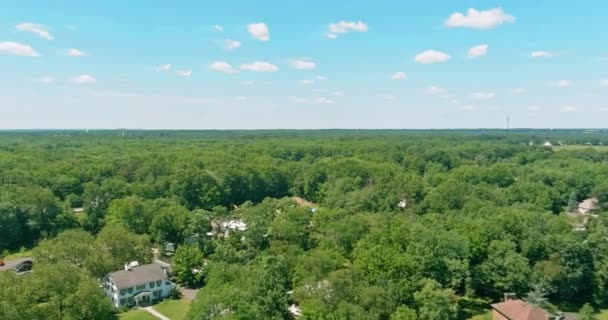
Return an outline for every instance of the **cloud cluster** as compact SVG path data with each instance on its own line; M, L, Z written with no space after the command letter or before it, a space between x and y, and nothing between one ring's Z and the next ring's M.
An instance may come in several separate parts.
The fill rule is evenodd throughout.
M445 62L452 58L451 57L451 56L443 52L434 50L428 50L423 52L416 55L414 60L419 63L426 64L431 64Z
M229 63L222 61L216 61L212 63L209 66L210 69L215 71L227 73L231 74L238 73L239 71L233 68Z
M497 8L486 10L481 10L481 11L471 8L465 14L458 12L452 14L445 22L445 27L459 27L479 29L490 29L506 23L512 23L517 19L513 16L505 13L502 8Z
M551 57L554 55L550 52L546 51L534 51L532 52L531 53L531 57L538 58L546 58Z
M248 32L255 38L261 41L269 41L270 39L269 29L267 25L264 23L252 23L254 24L249 24L247 27Z
M88 74L82 74L72 78L72 82L78 84L93 84L97 82L96 78Z
M87 54L83 51L77 49L71 48L66 51L66 53L67 55L73 57L81 57L86 55Z
M473 59L483 56L487 55L488 51L488 46L487 44L483 44L481 45L475 46L469 49L467 55L467 57Z
M403 72L395 72L391 77L392 80L402 80L406 78L408 76Z
M241 46L241 42L234 40L230 39L226 39L225 41L224 39L224 47L229 50L231 50L239 48Z
M571 82L568 80L559 80L555 83L555 87L556 86L560 88L564 88L569 87L571 86Z
M241 64L240 67L241 69L254 72L274 72L278 71L278 67L268 62L260 61L256 61L248 64Z
M447 91L443 88L436 86L431 86L426 89L426 93L430 95L436 95L441 94L446 92Z
M17 24L16 29L23 32L29 32L35 34L40 37L49 40L53 40L54 38L50 33L45 26L41 24L37 24L28 22Z
M300 70L308 70L315 69L316 67L316 63L310 59L299 59L292 61L292 64L293 68Z
M193 71L191 70L183 70L181 71L177 71L176 74L177 76L184 77L190 77L192 75Z
M368 25L361 21L340 21L338 22L329 24L328 29L327 37L331 39L337 38L339 34L343 34L353 32L368 32Z
M476 92L472 94L472 96L474 99L483 100L487 100L492 99L496 97L496 94L492 92Z

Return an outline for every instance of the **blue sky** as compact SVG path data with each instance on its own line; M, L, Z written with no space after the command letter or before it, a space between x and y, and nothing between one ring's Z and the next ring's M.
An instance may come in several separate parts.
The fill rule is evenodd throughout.
M200 129L337 128L454 128L503 127L508 114L514 127L605 127L608 116L608 41L604 40L608 24L608 4L604 1L419 1L216 1L23 1L4 2L0 11L0 128L150 128Z

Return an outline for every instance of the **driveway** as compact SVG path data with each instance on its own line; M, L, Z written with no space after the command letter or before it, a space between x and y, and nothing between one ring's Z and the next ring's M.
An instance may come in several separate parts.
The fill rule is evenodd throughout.
M24 258L20 258L8 261L4 260L5 265L4 266L0 266L0 272L8 270L10 270L14 267L25 261L30 261L33 259L29 257L22 257Z

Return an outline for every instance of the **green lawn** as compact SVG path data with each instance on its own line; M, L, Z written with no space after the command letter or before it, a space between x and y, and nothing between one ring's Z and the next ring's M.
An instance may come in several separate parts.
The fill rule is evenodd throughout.
M119 314L119 319L122 320L158 320L157 318L147 312L147 311L139 309L134 309L127 312Z
M186 319L186 315L188 311L190 306L190 301L183 299L179 300L166 300L155 305L153 307L155 310L173 320L182 320Z
M604 310L600 310L602 311L597 315L597 319L600 320L608 320L608 309Z
M569 150L584 150L590 148L596 149L598 151L608 151L608 146L597 146L579 145L568 145L564 146L553 146L554 151Z
M468 319L469 320L490 320L492 319L492 315L491 312L488 311L488 312L481 314L476 315Z

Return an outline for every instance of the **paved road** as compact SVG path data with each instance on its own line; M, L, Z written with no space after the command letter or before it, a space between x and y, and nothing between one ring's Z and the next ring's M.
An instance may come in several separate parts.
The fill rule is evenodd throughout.
M165 316L158 312L152 307L148 306L150 307L144 307L143 309L154 316L162 320L171 320L171 319Z
M17 265L23 262L28 260L32 260L32 258L28 257L23 257L25 258L20 258L8 261L4 260L5 264L4 266L0 266L0 272L3 271L10 270Z

